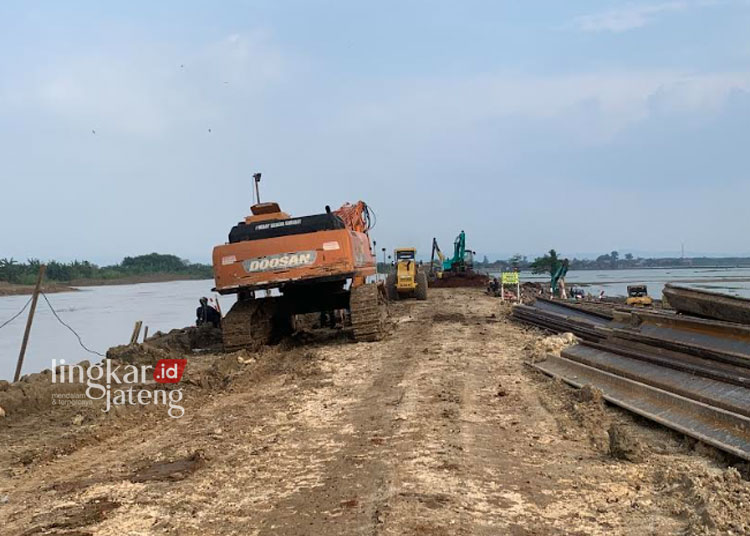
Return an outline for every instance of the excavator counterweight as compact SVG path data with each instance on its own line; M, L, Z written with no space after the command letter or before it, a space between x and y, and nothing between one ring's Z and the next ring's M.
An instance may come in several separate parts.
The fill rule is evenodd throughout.
M355 204L346 204L334 212L327 206L324 213L294 217L282 211L277 203L257 203L251 207L252 214L231 229L227 243L215 247L213 251L215 290L221 294L237 294L237 301L223 320L224 345L226 350L257 347L292 329L294 314L348 310L357 340L376 340L382 336L384 308L380 303L380 294L374 281L376 262L368 234L371 224L370 213L366 204L360 201Z

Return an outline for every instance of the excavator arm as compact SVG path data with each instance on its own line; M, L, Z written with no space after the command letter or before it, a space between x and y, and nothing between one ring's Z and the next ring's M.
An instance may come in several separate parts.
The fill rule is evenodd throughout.
M557 296L559 289L559 281L566 276L568 269L569 264L568 264L567 259L560 262L558 262L551 272L551 288L553 296Z
M440 271L442 271L446 258L444 254L441 251L437 243L436 238L433 238L430 265L430 272L433 272L435 268L435 257L439 258L439 263Z
M373 225L370 209L364 201L359 201L355 204L346 203L333 213L341 218L348 229L358 232L367 233Z

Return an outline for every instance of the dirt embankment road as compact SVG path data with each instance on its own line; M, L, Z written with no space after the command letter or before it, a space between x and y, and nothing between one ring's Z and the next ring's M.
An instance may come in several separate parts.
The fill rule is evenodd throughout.
M185 417L170 420L161 408L130 408L101 418L93 411L78 426L70 425L76 413L60 408L0 424L0 502L0 526L3 534L131 535L151 534L210 535L449 535L666 534L746 533L750 486L729 463L679 436L580 395L528 368L526 348L541 336L507 321L497 300L483 296L479 290L443 289L432 291L428 302L405 301L393 305L393 332L382 342L353 344L342 336L298 338L258 354L197 358L191 363ZM609 454L608 428L614 423L641 448L636 461L614 460Z

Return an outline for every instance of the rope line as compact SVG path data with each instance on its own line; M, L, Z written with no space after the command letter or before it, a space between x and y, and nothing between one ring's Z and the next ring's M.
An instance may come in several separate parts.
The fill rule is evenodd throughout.
M32 301L32 298L29 298L29 299L26 303L21 310L8 320L1 324L0 325L0 329L11 323L14 320L20 316Z
M56 319L64 326L73 333L78 340L80 346L86 351L92 354L102 357L106 357L105 355L96 351L90 349L85 346L80 336L73 328L63 321L53 307L45 293L40 292L50 309Z

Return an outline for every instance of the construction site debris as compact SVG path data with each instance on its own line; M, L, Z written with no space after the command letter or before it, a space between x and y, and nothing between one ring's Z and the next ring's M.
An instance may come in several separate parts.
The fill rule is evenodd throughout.
M545 359L547 355L555 355L559 356L561 351L568 346L575 344L579 341L573 333L568 332L557 335L551 335L541 339L535 340L527 349L533 361L537 361Z

